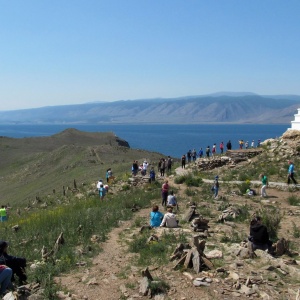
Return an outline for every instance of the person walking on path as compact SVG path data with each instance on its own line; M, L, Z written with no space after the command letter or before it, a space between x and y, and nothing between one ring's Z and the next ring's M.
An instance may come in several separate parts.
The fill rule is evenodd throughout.
M183 169L185 169L186 161L186 157L184 154L181 159L181 165Z
M172 166L172 162L173 164L172 158L169 156L168 155L167 162L167 172L171 172Z
M103 184L101 184L100 187L99 192L99 196L101 200L104 200L104 198L106 194L107 191L106 190Z
M167 202L168 194L169 187L168 182L168 180L165 180L162 186L161 192L162 198L162 206L166 206Z
M253 139L251 143L251 148L254 148L255 146L255 141Z
M219 146L221 154L223 154L224 146L223 140L220 144L220 146Z
M160 176L163 177L164 177L165 173L166 166L166 162L164 158L162 158L161 161L160 172Z
M218 197L219 185L218 178L219 180L218 174L216 177L215 175L214 186L213 184L214 198L216 199Z
M261 195L261 197L267 197L266 189L268 186L268 179L266 175L262 173L261 175L260 173L260 178L262 182Z
M155 181L155 174L156 176L154 169L154 167L151 167L149 175L149 182L151 183Z
M292 180L295 186L297 184L297 182L294 177L294 165L292 161L287 162L289 163L288 174L287 184L289 185L291 180Z
M2 205L0 209L0 218L1 222L3 222L7 221L7 213L6 209L4 205Z
M231 150L232 149L232 145L230 140L229 140L226 145L227 149L227 150Z

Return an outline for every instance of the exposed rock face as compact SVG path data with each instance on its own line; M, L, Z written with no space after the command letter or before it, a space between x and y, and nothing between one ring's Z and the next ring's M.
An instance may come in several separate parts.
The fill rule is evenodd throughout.
M291 158L300 154L300 131L298 130L287 130L280 138L276 139L268 139L266 140L261 144L267 147L270 155L277 153L280 153L281 157L285 159L290 158Z
M116 142L117 142L119 146L130 148L130 146L128 142L118 137L116 137Z

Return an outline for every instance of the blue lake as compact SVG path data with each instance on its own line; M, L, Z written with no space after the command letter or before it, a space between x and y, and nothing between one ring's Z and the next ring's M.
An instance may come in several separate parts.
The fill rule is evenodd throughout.
M226 144L230 139L234 150L238 147L238 140L242 139L250 144L253 139L256 145L258 138L262 141L269 138L279 137L286 131L290 124L263 125L243 124L205 124L183 125L157 125L126 125L119 124L105 125L71 125L0 125L0 135L15 138L45 136L53 135L68 128L75 128L79 130L91 132L113 132L118 136L128 141L132 148L144 149L158 152L175 157L180 157L190 149L194 148L198 151L200 147L205 148L209 145L212 146L216 142L217 148L222 140Z

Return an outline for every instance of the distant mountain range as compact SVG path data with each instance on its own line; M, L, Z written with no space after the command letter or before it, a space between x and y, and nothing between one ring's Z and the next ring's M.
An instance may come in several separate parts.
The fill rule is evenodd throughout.
M164 98L132 100L123 100L112 102L96 102L83 104L55 106L9 111L0 111L0 124L80 124L123 123L155 123L182 124L205 123L288 123L295 118L292 116L297 112L297 108L300 107L300 96L294 95L272 95L262 96L251 93L237 93L223 92L209 95L184 97L163 99Z

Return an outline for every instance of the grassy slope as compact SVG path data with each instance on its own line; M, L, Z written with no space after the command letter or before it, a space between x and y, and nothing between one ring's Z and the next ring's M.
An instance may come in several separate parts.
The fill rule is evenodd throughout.
M112 167L115 175L122 174L126 172L130 172L132 162L135 158L140 161L146 158L150 161L157 161L161 155L157 153L151 153L146 151L127 148L119 145L113 133L93 133L81 132L73 129L69 129L50 137L28 138L19 139L5 138L0 138L0 151L1 155L0 168L0 188L2 192L1 202L4 204L8 203L11 205L25 205L37 196L51 194L54 188L60 194L63 186L68 186L73 187L74 178L78 185L85 182L89 183L97 181L100 177L105 179L105 171L108 167Z

